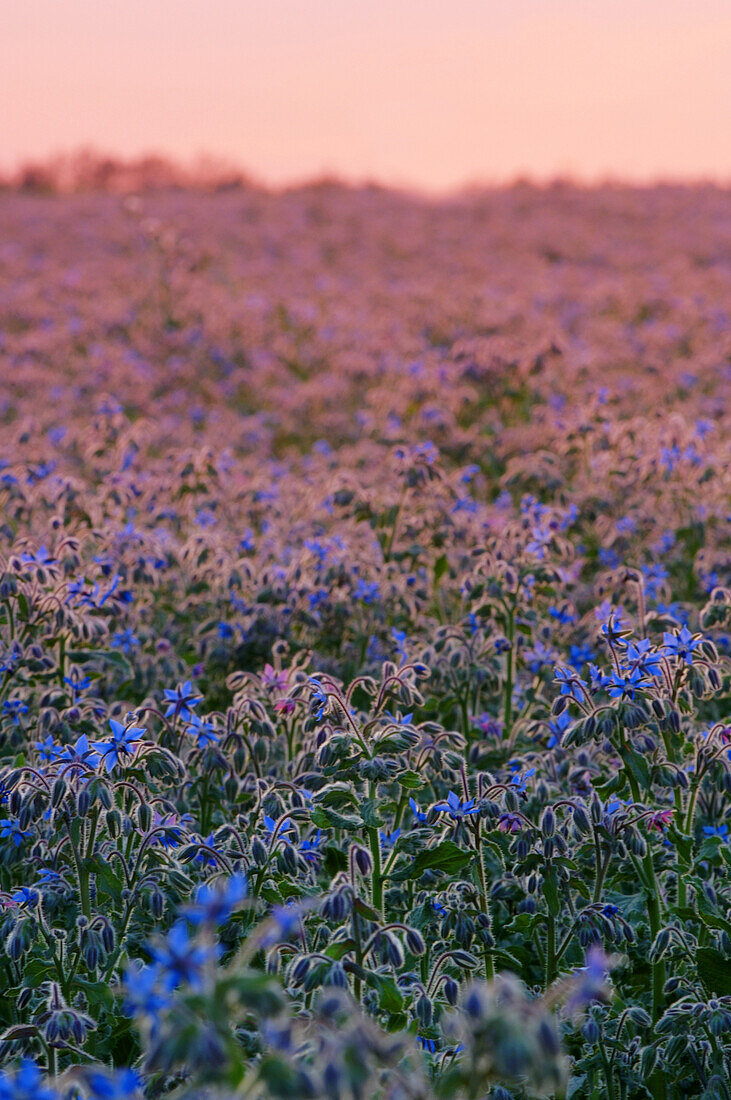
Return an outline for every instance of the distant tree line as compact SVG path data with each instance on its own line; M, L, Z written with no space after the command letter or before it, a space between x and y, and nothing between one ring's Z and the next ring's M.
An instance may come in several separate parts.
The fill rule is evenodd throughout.
M168 189L195 189L216 191L251 186L251 181L237 168L217 158L201 157L190 167L185 167L159 154L147 154L127 159L98 152L92 149L83 149L35 161L26 161L11 173L0 177L0 189L40 194L77 193L90 192L124 193Z

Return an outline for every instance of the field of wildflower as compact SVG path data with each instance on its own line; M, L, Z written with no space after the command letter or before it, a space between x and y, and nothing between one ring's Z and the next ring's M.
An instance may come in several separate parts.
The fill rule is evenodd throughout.
M242 186L64 194L7 188L0 196L0 1100L447 1100L731 1098L731 664L731 447L731 193L718 188L514 187L438 201L327 182L278 193Z

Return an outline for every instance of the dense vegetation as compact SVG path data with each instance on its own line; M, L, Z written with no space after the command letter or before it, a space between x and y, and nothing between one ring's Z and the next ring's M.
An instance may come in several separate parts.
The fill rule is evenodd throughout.
M0 1100L204 1098L643 1098L731 1098L731 980L729 624L731 196L717 189L513 189L440 202L326 185L276 195L256 190L0 197Z

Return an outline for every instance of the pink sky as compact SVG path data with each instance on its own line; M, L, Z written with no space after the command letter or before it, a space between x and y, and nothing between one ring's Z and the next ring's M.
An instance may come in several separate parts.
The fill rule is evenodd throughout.
M731 181L731 0L0 0L0 167L86 145L124 155L157 150L188 161L202 151L230 159L263 181L281 183L330 172L355 180L367 178L441 191L468 182L501 180L523 174L543 178L559 174L591 179L607 175L633 179L707 177Z

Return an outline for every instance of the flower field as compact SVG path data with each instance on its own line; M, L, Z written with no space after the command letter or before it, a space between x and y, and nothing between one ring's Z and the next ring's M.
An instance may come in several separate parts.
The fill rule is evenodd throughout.
M584 1100L731 1100L731 640L731 193L718 188L514 187L435 202L381 189L322 184L276 193L245 186L76 194L0 192L0 1100L438 1100L580 1097Z

